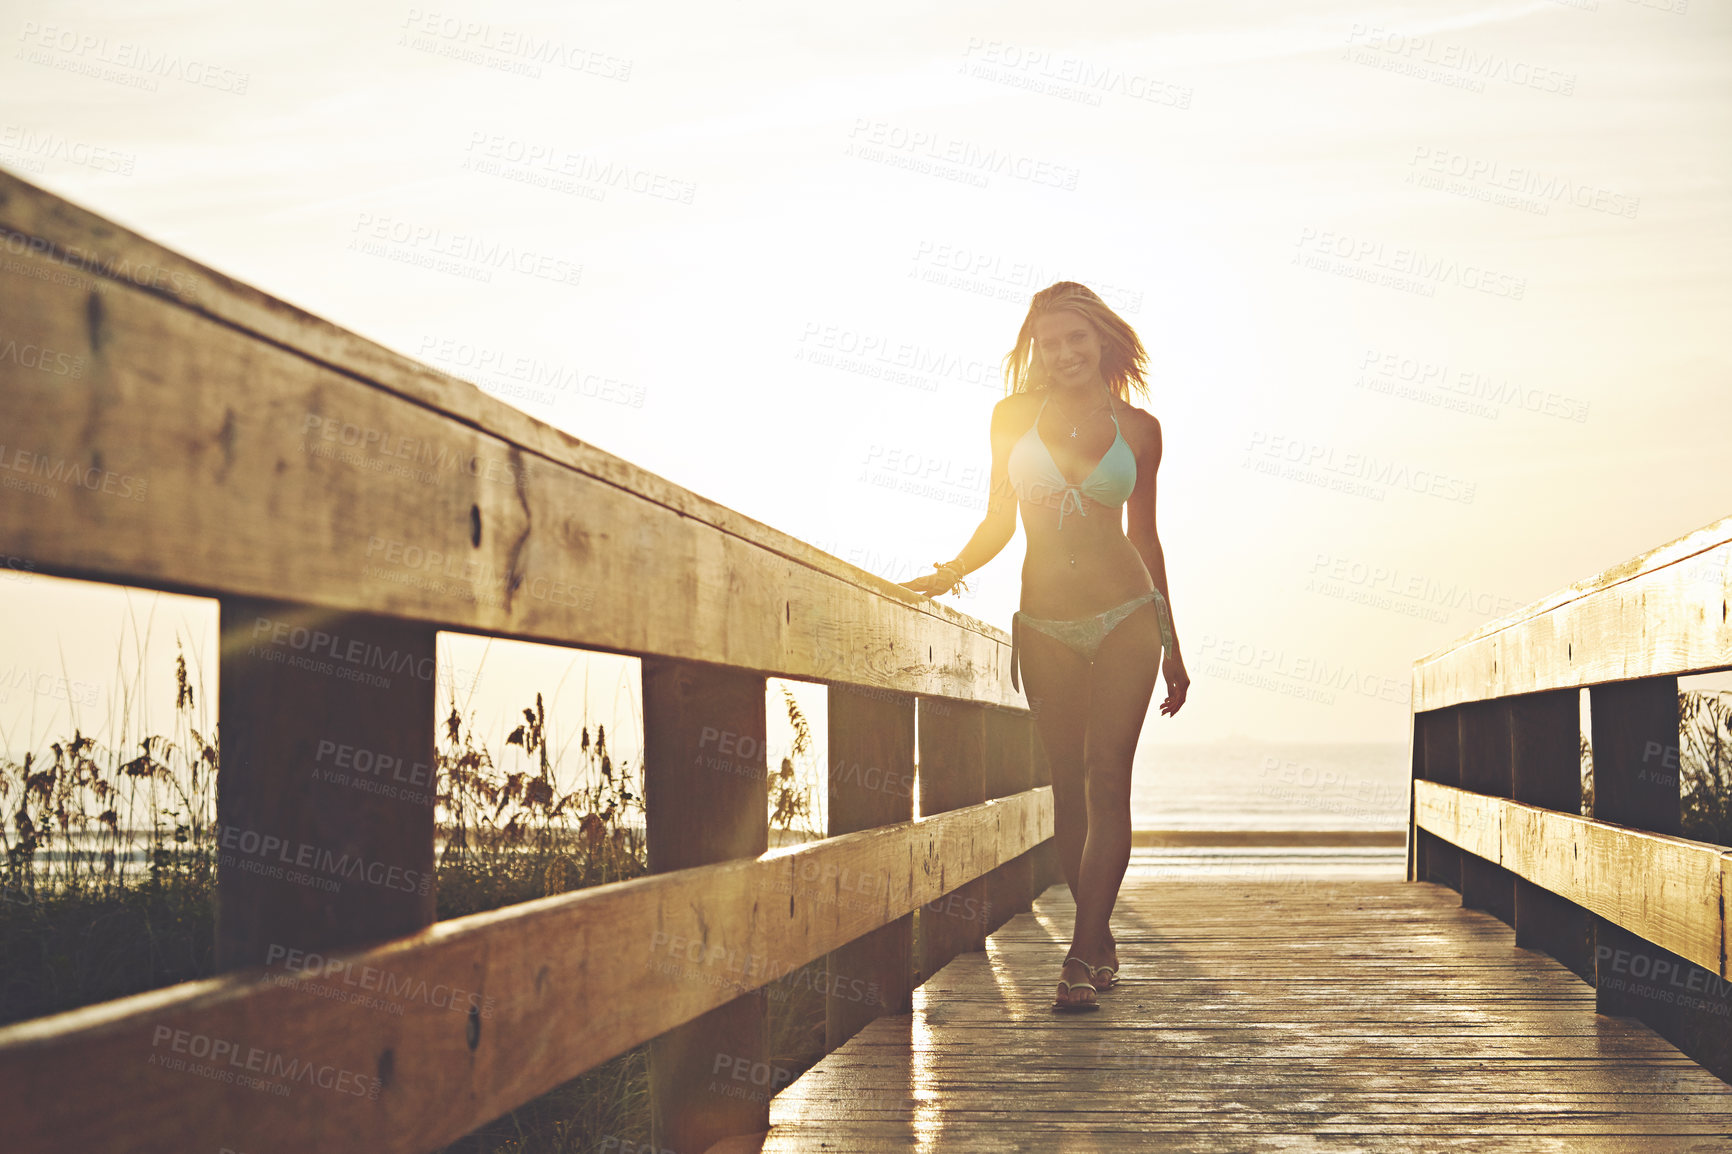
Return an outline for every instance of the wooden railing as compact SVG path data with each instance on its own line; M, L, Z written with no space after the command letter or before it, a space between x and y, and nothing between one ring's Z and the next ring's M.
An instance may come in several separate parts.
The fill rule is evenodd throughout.
M912 986L1022 908L1050 879L1051 800L1029 714L1008 683L1008 636L633 466L451 378L242 285L19 180L0 173L0 341L16 342L0 365L7 485L0 489L0 543L39 572L219 597L221 622L217 976L0 1029L0 1087L7 1151L428 1151L637 1045L650 1042L655 1146L696 1154L722 1137L766 1130L769 1096L786 1079L768 1053L765 983L828 956L827 1045L835 1047L875 1016L907 1009ZM649 876L434 923L434 639L439 628L642 656ZM766 676L829 683L829 838L767 853ZM347 763L402 766L421 788L364 791L327 772L347 749ZM920 910L922 956L912 957L914 911ZM739 442L718 435L717 455L740 453Z
M1732 848L1681 837L1678 677L1732 668L1732 518L1727 518L1536 602L1415 663L1413 686L1413 781L1408 876L1456 887L1465 905L1487 910L1514 926L1517 945L1549 952L1594 985L1600 1012L1639 1017L1723 1079L1732 1080L1732 919ZM1580 689L1588 686L1593 773L1592 816L1582 816Z

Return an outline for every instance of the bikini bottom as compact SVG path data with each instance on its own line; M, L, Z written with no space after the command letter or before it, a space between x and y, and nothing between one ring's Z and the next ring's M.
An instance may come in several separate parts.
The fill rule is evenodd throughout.
M1175 647L1169 607L1160 591L1156 589L1100 613L1077 619L1036 619L1019 610L1012 617L1011 675L1013 686L1020 690L1019 669L1020 629L1027 627L1056 638L1092 662L1105 639L1129 614L1152 600L1155 604L1164 649L1169 652Z

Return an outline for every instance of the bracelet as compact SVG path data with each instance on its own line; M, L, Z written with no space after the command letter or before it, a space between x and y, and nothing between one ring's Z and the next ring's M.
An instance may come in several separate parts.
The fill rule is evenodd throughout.
M956 575L952 582L952 588L960 588L967 590L967 586L963 579L965 572L957 562L958 558L951 561L940 564L935 563L935 572L939 573L950 571Z

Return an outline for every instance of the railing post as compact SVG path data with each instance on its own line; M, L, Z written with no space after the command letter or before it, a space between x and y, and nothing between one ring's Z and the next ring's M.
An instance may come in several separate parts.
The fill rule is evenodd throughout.
M1000 798L1015 795L1033 787L1033 770L1030 752L1032 715L1024 711L992 707L986 714L986 798ZM991 934L1016 914L1029 908L1033 897L1033 853L1031 849L998 867L988 875L988 897L990 914L985 931Z
M1679 707L1677 677L1651 677L1590 687L1595 816L1599 819L1662 834L1681 834ZM1732 1003L1718 977L1677 954L1649 942L1606 919L1594 917L1594 960L1597 1010L1602 1013L1637 1017L1720 1078L1732 1080L1732 1030L1726 1026Z
M216 968L226 970L281 961L289 951L324 951L407 935L434 921L435 629L419 623L239 597L220 599L220 769L217 786L217 865Z
M976 703L922 696L919 700L918 725L918 779L921 816L959 809L985 800L986 708ZM983 948L988 907L987 879L982 877L966 883L919 909L920 964L919 981L927 980L959 953Z
M1511 796L1516 801L1573 814L1581 813L1579 689L1567 689L1519 695L1509 698L1511 738ZM1587 910L1570 901L1520 877L1515 879L1515 934L1517 946L1546 952L1587 981L1592 981L1593 971Z
M831 684L828 697L828 833L832 836L908 821L912 818L915 776L915 696ZM835 1050L877 1016L909 1012L913 973L913 914L908 914L828 954L827 963L831 991L826 1000L826 1051ZM868 991L867 998L843 997L842 992Z
M1460 788L1500 798L1511 798L1512 784L1510 710L1505 698L1465 703L1459 707ZM1460 854L1462 906L1483 909L1512 926L1515 918L1514 875L1498 863L1464 851Z
M1058 855L1056 838L1049 838L1031 852L1033 877L1032 898L1037 899L1051 886L1065 883L1061 861ZM1052 783L1051 763L1030 714L1029 747L1032 770L1031 787L1050 787Z
M1416 750L1415 770L1422 779L1460 786L1460 772L1458 706L1417 713L1414 717ZM1459 891L1461 887L1461 850L1443 839L1425 831L1416 829L1417 868L1420 879L1448 886Z
M763 854L768 848L765 679L761 674L666 658L642 658L646 827L650 871L664 872ZM760 987L655 1038L650 1045L651 1144L683 1154L700 1154L722 1138L768 1131L770 1095L780 1086L730 1078L729 1070L770 1068L766 991Z
M1651 751L1677 748L1679 733L1676 678L1649 678L1590 686L1591 736L1595 818L1653 832L1678 833L1681 814L1676 773L1665 783L1652 771L1661 764ZM1636 994L1626 959L1659 953L1654 946L1605 918L1594 916L1596 1007L1603 1014L1638 1017L1662 1032L1663 1007Z

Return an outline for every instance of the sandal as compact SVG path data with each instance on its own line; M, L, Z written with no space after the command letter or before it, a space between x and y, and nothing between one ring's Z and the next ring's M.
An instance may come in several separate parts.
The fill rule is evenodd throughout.
M1090 996L1086 999L1062 1000L1056 996L1052 1007L1059 1011L1082 1011L1099 1009L1099 1005L1094 996L1098 990L1093 981L1094 968L1084 960L1073 955L1066 958L1064 965L1075 962L1084 967L1089 973L1089 980L1084 982L1069 982L1062 977L1062 966L1059 983L1068 993L1083 989L1087 990Z
M1107 975L1107 981L1105 985L1101 985L1097 980L1096 984L1097 991L1104 992L1112 989L1118 984L1117 967L1107 964L1091 967L1091 979L1103 972Z

